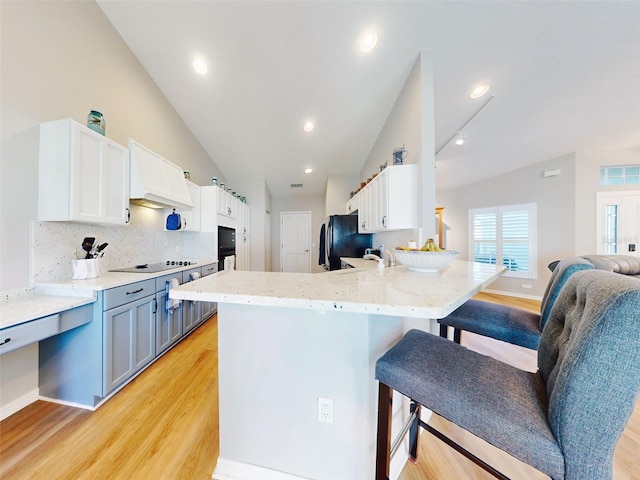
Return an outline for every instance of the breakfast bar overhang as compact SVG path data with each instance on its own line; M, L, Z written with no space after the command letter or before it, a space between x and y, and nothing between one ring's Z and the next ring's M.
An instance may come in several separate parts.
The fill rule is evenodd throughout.
M375 361L413 327L437 334L436 319L444 317L496 279L505 269L501 266L455 260L447 269L431 274L411 272L403 266L381 269L350 269L318 274L224 271L172 289L170 296L183 301L218 301L219 406L220 452L213 478L230 480L269 479L365 480L373 478L375 455L377 384L374 378ZM401 447L392 461L391 478L397 478L407 458ZM399 400L393 423L394 430L402 425L407 410ZM318 411L319 399L331 400L331 413Z

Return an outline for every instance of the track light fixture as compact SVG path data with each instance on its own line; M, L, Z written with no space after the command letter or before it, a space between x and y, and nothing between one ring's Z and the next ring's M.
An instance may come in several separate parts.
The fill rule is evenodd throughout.
M463 145L465 142L465 138L462 134L461 132L457 132L456 137L455 144L459 146Z

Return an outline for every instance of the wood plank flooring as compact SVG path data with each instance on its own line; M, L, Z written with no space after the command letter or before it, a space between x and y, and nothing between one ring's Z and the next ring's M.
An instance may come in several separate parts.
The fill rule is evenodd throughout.
M95 412L39 401L0 422L0 479L95 480L181 479L188 480L210 480L218 454L217 319L215 315L156 362Z
M218 454L217 319L215 315L95 412L39 401L0 422L0 480L46 479L51 480L160 480L164 479L209 480ZM421 439L418 465L408 463L401 475L401 480L486 480L494 478L425 432ZM515 479L538 479L546 477L435 416L431 422L446 431L472 451L503 469ZM640 401L616 450L614 480L640 480ZM463 345L509 362L521 368L535 369L535 353L463 332ZM539 310L538 302L485 294L476 298Z

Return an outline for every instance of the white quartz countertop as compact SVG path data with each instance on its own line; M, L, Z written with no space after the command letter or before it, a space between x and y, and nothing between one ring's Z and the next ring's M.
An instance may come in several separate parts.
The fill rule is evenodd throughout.
M217 260L199 260L192 264L187 266L180 266L171 269L150 273L143 273L121 272L102 271L100 276L96 278L83 280L72 280L72 279L50 282L41 282L37 286L71 290L83 290L100 291L154 278L211 264L217 262Z
M355 268L315 274L268 272L224 271L180 286L171 290L170 297L177 299L253 305L326 310L421 318L443 318L471 297L491 283L506 269L500 266L461 261L454 261L449 267L437 273L419 273L409 271L402 265L382 270L367 268Z
M378 261L374 260L366 259L355 257L340 257L340 260L350 265L355 268L364 269L378 269ZM384 267L387 268L395 268L393 267Z
M60 295L55 291L45 288L32 288L20 292L16 291L3 294L0 303L0 330L19 324L58 313L70 309L95 302L96 298L95 292L78 290L71 292L67 292L67 295Z
M65 280L39 283L36 287L2 292L0 299L0 329L8 328L15 325L58 313L73 308L95 302L97 298L97 292L108 289L194 268L217 263L217 260L207 260L197 260L194 264L153 273L103 272L98 278L83 280Z

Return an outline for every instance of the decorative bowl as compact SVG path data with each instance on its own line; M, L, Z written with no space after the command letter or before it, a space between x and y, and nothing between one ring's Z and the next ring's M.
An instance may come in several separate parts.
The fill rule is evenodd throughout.
M458 251L448 250L437 252L414 250L394 250L393 253L398 262L407 266L408 270L418 272L425 272L432 273L437 272L441 269L446 268L455 258L459 253Z

